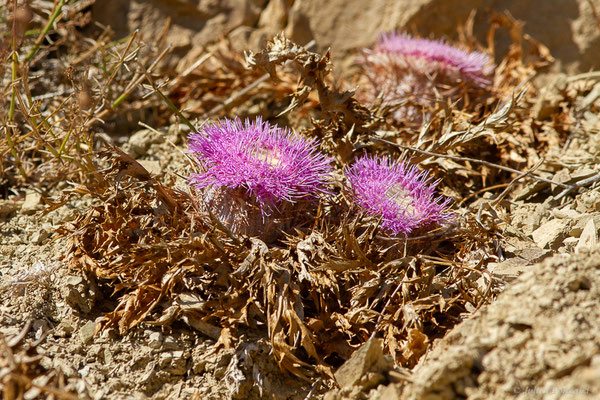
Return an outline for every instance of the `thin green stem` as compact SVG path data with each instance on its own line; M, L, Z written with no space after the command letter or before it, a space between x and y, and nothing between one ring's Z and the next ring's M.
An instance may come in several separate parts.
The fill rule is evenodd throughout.
M9 121L12 121L14 115L16 100L16 86L18 66L18 56L15 50L13 48L12 61L12 68L11 83L12 81L11 100L9 110Z
M40 34L34 45L24 60L24 64L28 62L32 59L39 49L44 37L49 31L56 20L61 14L62 9L65 3L65 0L59 0L57 6L55 2L54 10L47 23Z
M196 128L180 111L167 96L164 95L160 89L155 83L148 73L142 65L140 65L143 71L147 81L149 82L156 94L158 94L161 98L174 113L190 128L192 132L196 132Z
M111 109L117 108L127 97L139 84L139 83L146 77L142 74L137 73L121 95L112 103ZM164 57L170 49L170 47L166 47L161 53L152 64L148 67L147 73L151 73L155 67Z
M12 61L11 84L11 100L9 108L8 123L5 128L6 139L9 146L17 167L21 175L26 179L28 178L18 156L11 133L11 127L14 115L16 99L18 70L19 65L18 62L18 57L16 49L17 45L16 24L16 19L13 19L12 36Z
M172 102L169 98L164 95L157 87L153 87L156 92L168 106L191 130L193 132L197 131L195 126L186 118Z

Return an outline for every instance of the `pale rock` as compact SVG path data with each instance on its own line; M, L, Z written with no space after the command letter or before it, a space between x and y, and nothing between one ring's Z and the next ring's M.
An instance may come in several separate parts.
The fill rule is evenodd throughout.
M359 380L358 385L362 392L367 392L371 389L383 384L386 380L385 376L381 373L377 372L368 372Z
M600 99L600 84L597 83L597 84L593 86L592 90L584 97L580 97L576 100L577 108L581 110L587 109L590 105L594 104L599 97Z
M560 102L563 101L563 97L554 87L550 86L551 87L544 87L540 90L540 94L537 99L533 107L532 112L536 119L543 120L551 118L558 109Z
M272 39L277 34L285 30L288 23L288 19L293 0L270 0L260 15L257 29L253 27L246 26L242 26L232 31L231 35L236 35L237 37L244 36L238 40L235 37L231 42L237 45L235 47L244 50L249 49L255 51L259 51L264 48L268 40ZM308 35L305 41L309 41L313 35Z
M159 161L153 160L138 160L138 161L152 176L161 175L163 171Z
M160 134L154 131L148 129L144 129L135 133L129 138L128 142L128 146L126 146L126 150L132 153L136 157L146 154L146 153L152 144L159 143L162 139Z
M206 55L206 48L203 46L196 46L189 50L178 62L177 66L175 67L175 71L178 75L182 75L184 77L190 74L195 69L194 64Z
M537 247L526 247L528 248L519 249L515 251L516 256L525 260L526 260L528 264L531 264L539 262L552 254L552 252L546 249L541 249Z
M258 26L263 29L265 33L273 35L278 33L286 27L289 10L294 0L270 0L265 8L262 12L259 18Z
M81 340L84 344L87 344L91 342L94 336L95 331L96 327L96 323L93 321L89 321L81 327L79 331L79 335Z
M526 270L528 265L528 261L519 257L515 257L506 260L500 263L496 263L490 262L487 267L488 271L489 271L495 275L501 277L505 282L509 282L517 278L520 274Z
M147 364L143 375L139 378L139 382L143 384L149 383L155 379L156 375L155 368L156 370L156 362L152 362Z
M267 35L252 27L242 25L231 31L228 36L232 51L240 54L247 50L251 50L256 52L261 50L267 42Z
M67 319L62 319L61 321L55 329L54 331L54 335L58 337L69 337L74 332L75 328L73 322Z
M64 278L60 288L62 299L71 307L85 314L90 313L93 309L97 297L99 293L95 282L81 275L69 275Z
M378 397L374 397L378 400L396 400L401 398L401 391L398 387L397 385L390 385L381 390L381 391Z
M112 365L114 361L114 355L112 351L110 349L106 348L105 350L104 348L103 358L104 356L104 365Z
M316 38L311 27L312 18L305 14L301 8L302 6L302 2L295 2L294 6L291 9L288 18L288 23L284 31L286 36L295 42L301 45L305 45L314 39L318 42L320 38Z
M173 144L177 145L188 136L190 132L190 128L188 125L181 123L177 124L173 124L169 126L167 132L168 138Z
M184 375L187 370L187 359L185 355L184 351L168 351L160 354L159 361L159 366L164 370L172 375Z
M362 377L368 372L377 372L389 369L388 363L383 354L382 347L382 343L381 339L370 339L353 354L350 359L345 362L335 373L335 378L342 388L349 388L359 383Z
M343 397L339 390L334 390L328 392L324 395L323 400L343 400Z
M560 170L553 176L552 180L563 184L569 184L572 180L573 179L570 172L568 168L564 168ZM551 185L552 187L552 191L553 195L556 195L560 193L564 190L564 187L556 185Z
M598 174L598 173L599 172L594 169L587 166L583 166L578 168L572 173L571 174L573 181L568 183L575 183L585 179L590 178Z
M41 245L50 235L50 233L46 230L42 228L32 233L30 240L32 244L33 243L37 245Z
M569 185L573 185L592 177L596 176L597 172L593 169L586 166L578 168L571 172L566 168L560 171L554 176L554 180ZM573 158L569 159L562 154L560 159L562 163L578 163L582 162L581 157L577 157L580 155L573 156ZM556 195L564 191L565 187L553 186L553 194Z
M163 349L166 350L181 350L183 347L183 345L177 341L177 339L172 336L166 336L165 338L164 336Z
M92 366L88 364L89 365L86 365L78 371L79 375L84 378L89 376L92 370Z
M552 209L552 213L556 218L567 219L575 219L580 217L581 215L578 211L568 208L564 208L562 209L556 210Z
M522 231L526 235L530 234L541 225L542 218L548 213L549 206L545 204L527 204L523 206L515 208L514 212L511 217L511 224Z
M0 200L0 217L3 217L8 215L22 208L23 201L13 200Z
M75 385L74 385L77 392L79 396L79 398L84 398L87 393L87 389L85 381L82 379L77 379Z
M515 192L513 199L516 201L524 200L538 193L543 190L547 190L549 183L541 181L536 181L529 184L525 185L521 188ZM546 174L542 173L541 176L548 175ZM548 178L552 178L549 175Z
M598 245L598 228L594 220L595 219L590 219L585 226L582 232L578 242L575 248L575 252L579 252L585 249L592 249Z
M564 253L569 253L573 251L575 247L579 242L579 238L571 237L567 237L567 238L563 240L562 246L561 248L564 248ZM559 250L560 253L560 248Z
M162 334L159 332L151 332L149 336L148 342L148 346L154 349L160 349L162 346Z
M41 203L42 197L40 193L33 191L27 191L26 194L25 199L21 207L21 212L26 215L33 214L41 208Z
M543 249L545 248L556 249L559 247L566 234L566 231L570 224L569 221L561 219L552 219L542 225L532 233L532 237L537 246Z
M120 378L110 378L105 384L108 389L110 393L114 393L119 391L119 390L123 388L124 384Z
M582 213L588 213L596 211L600 211L600 192L596 190L591 190L585 192L577 197L576 202L576 210Z
M596 225L596 226L600 226L600 213L591 213L587 214L582 214L577 218L575 220L575 224L570 228L569 235L576 238L579 238L588 222L593 219Z

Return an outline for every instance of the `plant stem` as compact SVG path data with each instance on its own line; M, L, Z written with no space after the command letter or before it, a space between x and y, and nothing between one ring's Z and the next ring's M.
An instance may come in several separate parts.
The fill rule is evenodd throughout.
M140 68L141 68L147 81L149 82L152 87L154 91L165 103L182 121L186 125L190 128L192 132L196 132L196 128L180 111L172 102L168 97L164 95L160 89L155 83L144 66L140 64Z
M32 59L39 49L44 37L48 32L56 20L60 15L65 2L65 0L59 0L57 5L55 0L54 10L47 23L38 37L34 45L24 60L24 64L28 62Z
M9 146L17 167L21 175L27 180L27 176L18 156L11 133L11 125L14 115L16 99L18 68L18 57L16 49L17 44L16 25L16 18L13 18L12 35L12 62L11 85L11 100L9 108L8 123L5 128L6 139ZM13 8L16 9L16 1Z

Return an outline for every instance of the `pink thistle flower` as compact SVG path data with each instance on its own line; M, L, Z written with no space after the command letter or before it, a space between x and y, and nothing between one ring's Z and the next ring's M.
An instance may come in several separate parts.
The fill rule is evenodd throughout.
M403 161L392 161L389 157L384 158L364 156L345 169L345 175L347 179L347 190L353 202L363 209L367 213L381 218L381 226L395 236L402 234L407 235L415 230L437 224L448 223L452 218L451 213L447 210L450 200L449 198L435 196L435 188L439 181L432 182L426 171L421 171Z
M189 152L194 155L202 172L190 175L190 183L195 187L204 191L206 201L217 216L224 222L240 232L248 233L248 229L236 229L245 225L256 225L257 218L256 213L249 210L258 207L263 220L273 213L279 214L281 206L289 210L289 205L329 192L326 188L331 170L330 159L316 150L316 139L309 140L289 130L280 128L265 122L259 117L255 121L235 119L224 119L206 126L200 132L189 135Z
M494 69L489 56L476 51L470 52L449 45L440 40L431 40L419 38L413 38L407 34L400 34L388 33L380 37L373 53L381 53L397 57L397 62L413 66L418 71L434 76L440 74L449 80L457 83L464 81L477 86L486 87L492 84L490 76Z
M436 97L436 91L444 97L453 101L460 100L466 93L476 96L487 90L492 84L492 75L494 67L489 56L475 51L469 52L449 45L442 41L414 38L406 34L387 33L381 36L373 49L366 49L359 61L369 82L363 93L363 101L374 103L380 95L383 100L383 105L391 105L408 102L414 105L401 107L393 114L393 118L399 121L404 120L419 122L421 108L430 106Z

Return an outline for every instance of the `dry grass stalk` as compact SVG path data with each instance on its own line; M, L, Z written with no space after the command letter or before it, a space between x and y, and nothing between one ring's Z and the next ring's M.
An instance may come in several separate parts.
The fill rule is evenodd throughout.
M238 111L247 116L256 105L264 116L284 114L288 121L301 121L307 134L321 137L340 167L364 150L377 154L418 152L416 159L445 179L444 188L455 191L457 201L465 198L477 201L483 192L501 190L497 199L502 199L520 178L539 166L534 144L560 140L574 113L573 95L553 121L542 121L521 106L533 103L535 90L518 86L551 60L544 47L527 38L536 56L532 62L525 60L519 23L506 15L495 18L495 25L508 27L516 43L496 71L496 92L480 107L459 111L451 103L439 101L429 120L419 129L386 126L378 111L366 108L354 99L352 91L340 91L329 85L330 57L311 52L278 35L263 51L245 56L255 70L245 70L240 56L217 51L173 82L158 81L153 73L156 59L135 59L142 45L134 35L122 43L94 43L82 53L101 66L84 73L72 70L68 85L54 98L35 98L25 70L16 69L20 79L7 79L4 94L15 93L15 115L9 134L14 148L28 149L18 158L28 179L35 165L48 165L48 170L81 174L79 184L65 196L92 196L97 205L60 230L70 241L65 257L71 267L88 271L118 306L104 317L101 328L117 327L122 333L142 323L166 325L180 319L227 347L234 347L238 331L249 328L266 334L279 367L301 378L311 379L315 371L326 377L369 337L382 336L387 350L398 363L412 368L431 344L472 310L489 301L498 282L485 271L486 262L496 259L501 222L491 205L470 210L466 200L454 225L435 232L419 232L411 238L391 238L380 233L378 220L361 216L341 194L299 222L294 232L270 246L256 238L232 235L211 215L196 207L191 196L158 181L131 157L111 145L98 154L93 127L123 108L125 99L138 98L131 108L151 109L156 106L136 87L145 79L164 102L186 119L178 107L183 106L187 115L201 115L258 80L258 84L217 112ZM488 165L472 167L481 160L469 156L485 151L493 156ZM587 81L572 83L565 92L591 90ZM261 80L259 69L265 69L279 81ZM3 165L15 184L18 174L13 165ZM8 139L0 144L3 156L11 152ZM92 100L83 108L81 93L90 93ZM556 134L542 136L544 126L556 128ZM486 287L480 287L475 281L486 275ZM374 141L372 130L381 126L380 134ZM294 64L298 72L286 70L286 63ZM496 165L506 166L503 173L495 172ZM291 105L283 102L292 93ZM76 65L89 63L79 57ZM294 85L300 73L300 88Z
M14 1L2 12L13 16L8 19L11 27L1 40L10 45L8 55L10 76L3 76L2 98L8 113L2 116L2 137L0 141L0 170L4 187L17 188L25 183L48 187L62 180L85 181L89 173L95 170L92 152L97 146L97 134L108 118L116 120L135 110L123 100L128 97L132 100L141 99L143 95L139 74L131 66L137 61L151 71L163 55L143 50L144 45L134 34L125 41L110 42L111 32L105 28L93 40L83 40L79 28L89 23L87 6L70 7L68 17L62 12L65 2L58 0L53 3L34 2L26 6ZM23 7L49 17L45 22L35 18L22 22ZM26 24L33 29L24 33L19 24ZM152 103L147 100L135 107L151 107ZM54 66L43 73L38 72L47 64ZM56 36L51 44L45 39L51 34ZM65 53L59 61L55 55ZM36 38L27 32L36 33Z
M87 393L76 393L71 386L68 390L65 376L59 370L46 370L40 363L42 357L34 350L45 339L45 335L32 344L23 345L23 341L31 328L31 319L16 337L7 338L0 332L0 392L4 400L14 400L26 398L55 399L74 400L88 398Z

